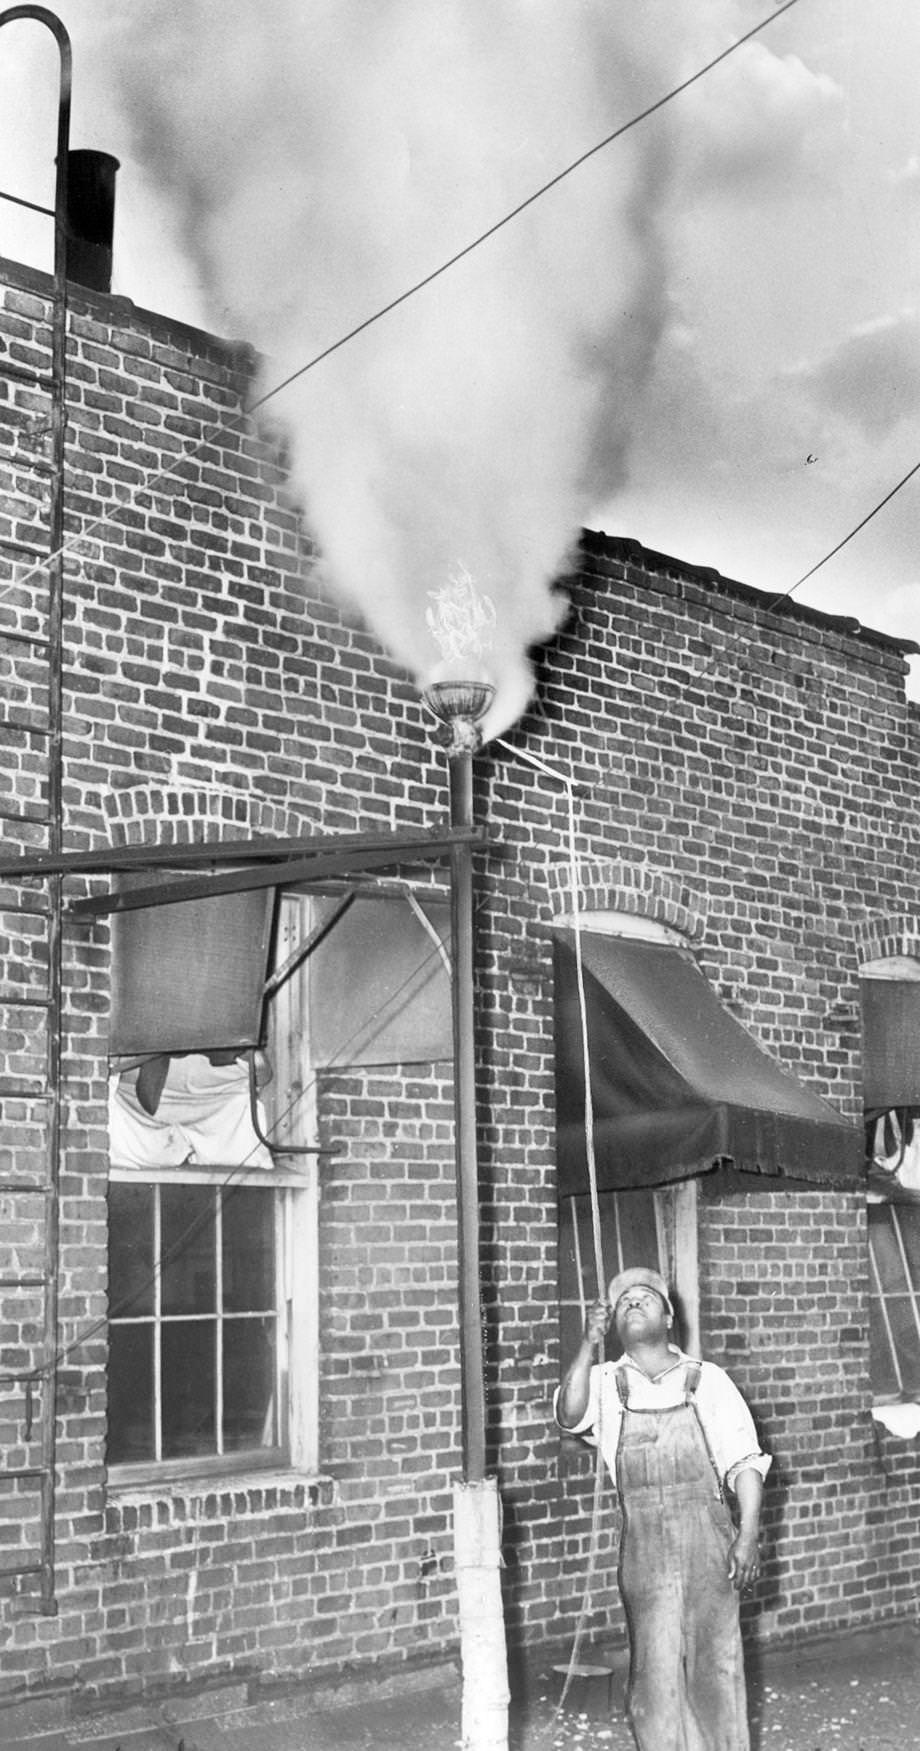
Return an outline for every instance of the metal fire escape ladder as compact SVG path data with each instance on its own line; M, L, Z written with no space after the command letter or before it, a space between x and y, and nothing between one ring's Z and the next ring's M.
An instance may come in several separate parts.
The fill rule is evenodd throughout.
M38 1577L37 1610L55 1614L55 1518L61 1133L63 876L53 873L0 890L5 961L0 970L0 1027L6 1043L8 1073L0 1078L0 1520L9 1529L0 1562L0 1585L10 1577ZM30 848L43 840L52 856L62 851L64 472L66 427L67 199L72 57L69 36L60 21L42 6L20 5L0 12L0 26L25 19L45 24L57 41L60 59L55 205L48 210L4 192L3 199L44 214L55 223L51 334L42 346L22 345L19 360L0 354L0 375L10 416L0 453L0 573L0 663L5 683L0 718L4 796L0 806L4 837Z

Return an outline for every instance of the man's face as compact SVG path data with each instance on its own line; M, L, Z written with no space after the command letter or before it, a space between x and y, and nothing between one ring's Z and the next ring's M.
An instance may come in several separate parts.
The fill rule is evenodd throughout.
M638 1342L658 1341L668 1333L668 1314L664 1303L656 1291L640 1284L625 1291L617 1300L614 1311L614 1320L618 1334L625 1348Z

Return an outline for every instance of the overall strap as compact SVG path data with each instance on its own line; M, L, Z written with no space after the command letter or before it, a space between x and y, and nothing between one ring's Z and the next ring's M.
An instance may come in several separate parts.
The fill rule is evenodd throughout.
M686 1366L684 1382L684 1404L692 1404L700 1382L701 1374L701 1364L697 1361L691 1361Z
M701 1373L701 1364L697 1361L690 1361L686 1367L684 1387L684 1404L690 1406L698 1426L704 1447L712 1467L718 1499L724 1501L724 1491L719 1469L712 1450L707 1431L696 1402L696 1393L700 1383Z

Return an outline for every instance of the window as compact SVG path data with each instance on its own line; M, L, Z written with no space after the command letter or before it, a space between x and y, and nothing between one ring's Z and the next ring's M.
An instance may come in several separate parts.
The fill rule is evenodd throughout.
M883 1410L878 1419L900 1434L915 1434L914 1420L904 1423L900 1412L884 1413L883 1407L920 1402L920 1072L917 1067L920 1038L920 962L912 956L888 956L861 967L863 1086L869 1197L868 1210L870 1369L874 1403Z
M697 1248L697 1184L692 1178L662 1186L601 1192L597 1199L604 1273L607 1282L620 1270L639 1263L657 1268L669 1284L675 1309L676 1340L694 1356L700 1353ZM564 1367L574 1353L582 1334L587 1308L598 1296L592 1204L588 1193L561 1197L559 1207L560 1342ZM608 934L657 945L682 946L680 934L657 920L617 910L580 912L580 924L597 934ZM557 926L569 926L575 914L562 914L553 921Z
M696 1184L691 1180L674 1186L599 1193L598 1202L604 1270L607 1282L619 1271L631 1265L644 1264L659 1269L672 1289L679 1328L676 1339L694 1354L699 1350L696 1272ZM598 1297L591 1201L587 1194L565 1197L559 1204L560 1347L564 1365L573 1355L582 1334L587 1307Z
M265 1007L265 1050L253 1063L271 1069L267 1083L256 1069L257 1091L250 1086L248 1052L221 1049L225 1010L215 995L208 1036L182 1034L178 1050L161 1006L156 1058L115 1061L110 1100L108 1465L115 1484L288 1465L312 1472L318 1463L317 1392L317 1157L288 1151L316 1146L316 1121L303 949L314 923L308 897L282 895L274 935L273 965L291 969ZM203 950L195 962L197 984L207 986L212 958L216 959L215 994L225 973L222 932L215 932L215 956ZM149 933L162 959L161 930ZM132 963L134 977L144 977L145 965ZM208 1014L199 990L196 1014Z
M428 1061L451 1052L450 988L445 964L449 917L444 903L403 890L385 895L281 893L270 933L263 899L221 921L176 907L138 908L114 941L116 1012L110 1099L108 1463L113 1482L124 1484L289 1464L312 1472L318 1463L317 1067L332 1064Z
M920 1204L881 1201L868 1204L868 1218L870 1261L870 1364L874 1398L878 1404L920 1399Z
M290 1346L279 1267L285 1253L283 1229L290 1212L277 1187L208 1181L139 1183L116 1179L109 1188L109 1260L110 1328L108 1461L111 1465L218 1460L231 1456L251 1464L287 1459L286 1409Z

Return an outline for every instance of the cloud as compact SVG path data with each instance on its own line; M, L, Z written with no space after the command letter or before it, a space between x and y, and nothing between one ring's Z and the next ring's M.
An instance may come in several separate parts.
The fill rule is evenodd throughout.
M889 172L889 180L897 187L917 187L920 183L920 155L913 153L901 165L894 170Z
M752 191L789 193L791 180L811 174L821 161L842 103L842 91L828 75L814 72L796 55L777 56L764 41L756 40L742 46L709 80L701 82L686 94L690 122L682 136L683 185L692 183L697 194L717 194L723 198L747 198Z
M799 389L812 398L817 407L828 410L872 438L884 437L905 420L913 418L920 409L920 319L915 311L876 320L853 330L820 359L789 374Z

